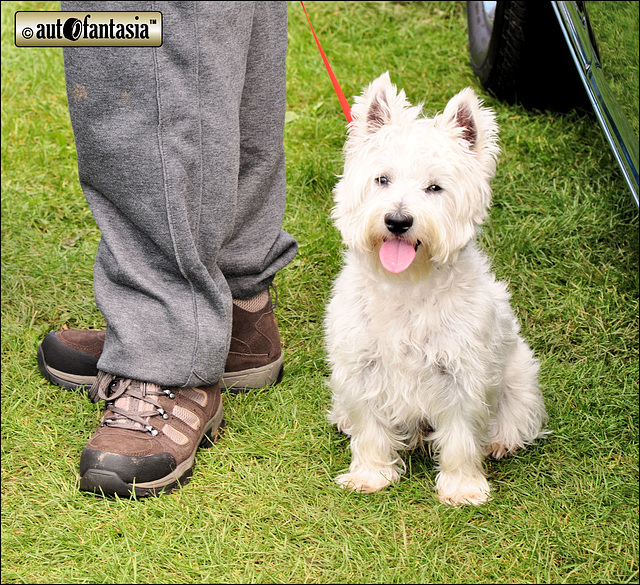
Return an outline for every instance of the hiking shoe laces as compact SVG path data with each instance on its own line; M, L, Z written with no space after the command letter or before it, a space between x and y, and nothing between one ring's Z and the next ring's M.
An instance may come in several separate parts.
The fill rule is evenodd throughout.
M107 495L146 496L170 492L186 483L192 475L196 452L199 446L211 447L223 422L223 410L219 383L207 387L166 388L156 384L118 377L99 371L95 382L89 392L92 402L105 401L106 408L100 425L81 454L79 476L81 490Z
M156 398L161 397L168 397L172 400L175 396L173 391L151 383L135 381L130 379L118 378L100 371L96 381L90 390L89 396L93 403L104 400L111 414L103 419L102 426L148 432L155 436L159 432L153 425L151 419L158 416L165 420L170 417Z

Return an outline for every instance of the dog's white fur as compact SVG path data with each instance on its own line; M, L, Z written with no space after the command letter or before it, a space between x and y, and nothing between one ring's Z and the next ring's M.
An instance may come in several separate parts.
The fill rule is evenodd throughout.
M451 99L443 113L432 118L421 117L421 106L413 107L384 74L370 84L355 102L345 150L345 170L336 187L333 217L347 247L344 268L336 280L326 316L326 341L331 371L330 385L334 394L328 420L351 438L352 461L348 472L335 479L340 485L369 494L398 481L405 468L399 452L429 441L438 462L436 488L440 501L450 504L479 504L488 500L490 490L482 464L487 455L499 459L547 434L541 429L547 417L537 380L539 366L526 342L521 338L505 284L494 280L487 257L474 243L478 228L486 216L491 202L490 182L496 167L498 129L493 112L484 107L469 87ZM385 225L385 216L400 213L414 220L402 237L418 247L414 262L403 273L385 271L378 254L383 241L394 236Z

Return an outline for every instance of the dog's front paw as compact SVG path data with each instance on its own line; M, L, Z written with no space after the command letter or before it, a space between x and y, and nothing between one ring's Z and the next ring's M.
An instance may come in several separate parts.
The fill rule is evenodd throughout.
M443 503L455 506L467 504L478 505L485 503L490 499L490 487L485 477L481 475L477 476L463 477L456 475L440 473L436 482L437 498Z
M361 493L370 494L381 490L393 483L398 481L399 477L397 473L391 470L384 471L359 471L342 474L336 477L335 481L342 487L346 489L350 489Z

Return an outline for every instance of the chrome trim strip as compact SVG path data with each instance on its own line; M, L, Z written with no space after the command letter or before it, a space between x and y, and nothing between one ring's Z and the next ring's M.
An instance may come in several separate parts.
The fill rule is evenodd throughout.
M638 139L611 91L605 78L595 50L591 42L586 15L582 14L575 1L552 1L551 3L591 103L634 198L636 204L640 206L639 195L639 152Z

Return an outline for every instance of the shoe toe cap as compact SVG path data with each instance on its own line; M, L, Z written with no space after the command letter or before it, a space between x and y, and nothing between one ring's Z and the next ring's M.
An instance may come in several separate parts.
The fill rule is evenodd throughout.
M85 448L80 458L80 478L100 472L97 475L114 474L125 484L144 484L157 481L170 475L176 468L176 462L173 455L165 452L138 456L118 454L100 450Z

